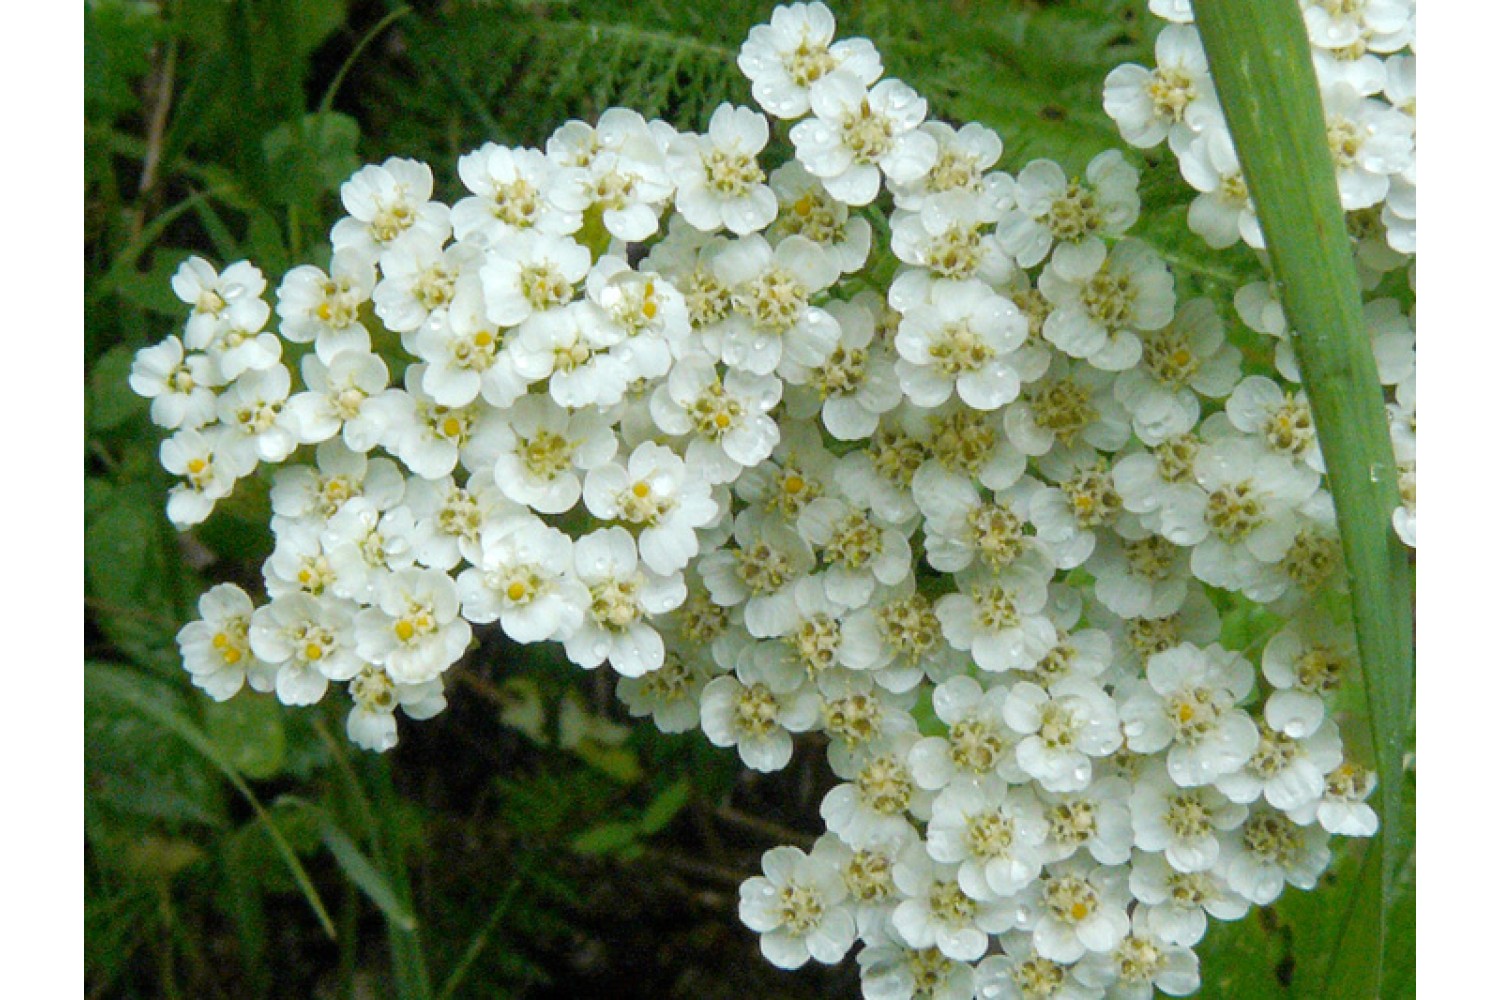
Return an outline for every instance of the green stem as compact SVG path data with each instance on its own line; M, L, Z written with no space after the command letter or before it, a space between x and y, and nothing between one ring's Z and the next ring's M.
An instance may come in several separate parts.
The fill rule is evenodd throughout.
M1414 632L1410 560L1390 525L1391 512L1400 504L1395 463L1375 363L1363 317L1360 291L1326 137L1326 124L1302 15L1296 0L1194 0L1193 6L1217 90L1262 227L1314 415L1339 522L1380 781L1382 900L1391 901L1402 832L1402 760L1410 731L1414 681ZM1384 919L1380 920L1377 949L1384 949ZM1368 958L1379 965L1380 952Z

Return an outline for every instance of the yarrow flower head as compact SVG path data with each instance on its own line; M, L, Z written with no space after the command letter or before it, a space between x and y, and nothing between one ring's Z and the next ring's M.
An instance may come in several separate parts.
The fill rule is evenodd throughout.
M1169 187L1118 150L1078 163L1004 162L1005 142L986 126L945 124L820 2L779 6L737 53L754 105L719 104L698 133L621 108L561 125L540 150L489 143L459 158L460 199L449 208L425 163L392 157L345 182L328 252L269 281L253 264L186 260L171 280L185 323L136 355L129 380L162 430L169 520L191 531L248 477L269 480L273 543L261 597L228 582L210 588L177 638L191 682L219 701L248 686L292 706L341 699L348 738L371 751L395 747L404 726L439 715L476 639L556 644L574 667L607 673L627 711L669 732L697 731L759 773L826 753L816 843L772 848L740 890L738 912L774 965L835 964L855 950L867 998L1100 998L1190 994L1201 981L1193 950L1208 926L1315 883L1331 859L1330 838L1375 834L1374 775L1344 744L1334 697L1355 661L1322 449L1274 286L1186 266L1157 223L1131 231ZM1396 533L1415 543L1415 341L1408 268L1415 251L1415 74L1409 2L1304 3L1344 205L1371 300L1365 311L1400 469ZM1121 66L1104 81L1104 106L1132 147L1167 145L1188 183L1186 225L1214 247L1263 242L1187 2L1156 0L1156 67Z

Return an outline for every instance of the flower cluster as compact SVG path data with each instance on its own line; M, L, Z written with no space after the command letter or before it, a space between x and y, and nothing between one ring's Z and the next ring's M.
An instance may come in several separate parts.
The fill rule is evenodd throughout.
M1416 0L1301 0L1326 120L1327 140L1359 272L1368 294L1366 315L1383 385L1389 388L1387 409L1398 465L1402 505L1392 515L1393 528L1406 545L1416 548L1414 324L1393 299L1379 291L1389 274L1409 284L1413 280L1416 248ZM1256 250L1264 250L1264 240L1212 82L1190 4L1182 0L1151 0L1150 10L1168 23L1156 37L1154 69L1128 64L1117 67L1105 80L1104 107L1130 145L1149 150L1165 141L1176 157L1183 179L1199 193L1189 207L1188 224L1209 246L1222 249L1241 241ZM1278 339L1276 365L1288 382L1300 382L1285 320L1268 284L1259 281L1241 290L1235 304L1246 326ZM1257 382L1245 402L1265 415L1264 407L1277 405L1270 382Z
M404 158L364 167L345 184L328 265L292 268L267 303L267 280L251 263L186 262L172 285L191 312L184 332L139 353L131 381L166 430L161 462L180 478L166 509L180 529L202 522L238 481L271 464L274 545L260 605L231 583L211 588L178 639L192 681L217 700L248 686L301 706L345 685L350 739L376 751L396 745L395 709L422 720L444 709L443 683L479 628L497 628L516 643L557 642L576 666L614 671L624 706L669 733L697 729L760 772L786 766L796 737L825 749L838 782L821 802L827 831L810 851L776 847L741 891L740 915L778 966L839 962L855 945L867 997L1079 998L1193 993L1206 918L1235 919L1293 886L1310 889L1329 860L1329 836L1373 834L1372 773L1345 754L1330 702L1354 661L1350 630L1316 599L1344 586L1337 537L1310 412L1289 371L1248 369L1214 300L1186 294L1163 257L1129 232L1140 211L1136 169L1117 151L1097 156L1078 177L1045 160L1001 172L1002 139L988 128L942 124L864 39L840 40L824 5L795 3L752 31L738 58L761 110L722 104L700 136L619 108L558 128L542 150L487 145L461 158L462 200L437 202L427 166ZM1164 52L1196 77L1168 123L1131 118L1126 137L1216 142L1210 89L1189 43L1166 40ZM1377 300L1370 323L1409 410L1410 321ZM1256 660L1221 643L1221 613L1256 603L1279 624ZM1251 329L1274 334L1278 307L1262 285L1236 302ZM773 166L773 125L795 155ZM1358 35L1375 52L1397 34Z

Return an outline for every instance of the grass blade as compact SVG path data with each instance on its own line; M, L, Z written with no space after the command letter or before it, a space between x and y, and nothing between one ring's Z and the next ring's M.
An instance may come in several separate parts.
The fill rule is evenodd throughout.
M320 832L321 840L328 848L345 874L382 912L390 922L406 931L415 930L418 922L380 871L365 856L351 838L329 818L325 816Z
M261 822L330 940L336 939L334 924L308 874L280 829L235 767L194 723L148 695L132 672L126 669L97 663L86 663L86 688L91 693L113 698L130 706L175 734L220 770L247 801Z
M1409 558L1390 525L1391 513L1399 504L1396 469L1375 362L1364 323L1359 286L1338 195L1320 95L1302 15L1296 0L1194 0L1193 6L1219 96L1262 227L1288 319L1327 466L1350 583L1356 630L1380 782L1382 910L1389 914L1403 832L1402 763L1411 724L1414 677L1412 579ZM1368 957L1379 966L1386 936L1383 925L1376 933L1377 954Z

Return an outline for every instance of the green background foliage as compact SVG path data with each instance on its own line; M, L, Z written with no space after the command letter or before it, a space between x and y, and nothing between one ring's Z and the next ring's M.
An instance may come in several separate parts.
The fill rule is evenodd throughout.
M86 985L88 996L132 998L595 996L858 996L855 963L784 974L766 964L736 915L736 888L775 843L809 844L821 827L816 805L832 780L817 746L805 746L787 772L757 777L697 734L667 737L624 716L605 672L583 673L549 649L520 650L489 634L450 675L448 712L420 726L403 723L401 747L380 757L347 744L341 703L290 711L253 692L216 705L188 684L173 641L206 586L227 579L258 593L258 564L269 553L267 478L250 479L199 528L179 536L162 514L169 479L155 461L160 435L125 382L134 351L179 330L184 314L167 281L186 255L258 262L273 285L296 262L326 263L339 183L361 163L407 154L432 163L441 198L457 196L456 156L486 141L540 145L556 125L621 103L684 128L702 128L718 102L750 98L733 60L746 32L772 5L647 0L534 0L403 5L365 0L92 0L85 15L86 516L85 678ZM872 37L890 72L917 87L940 118L990 124L1005 138L1005 170L1044 155L1077 173L1097 151L1121 145L1099 102L1104 75L1122 61L1148 62L1155 26L1140 0L871 0L833 4L842 32ZM1211 931L1203 946L1205 996L1258 999L1361 995L1357 912L1381 905L1378 870L1358 847L1341 849L1328 885L1316 895L1291 891L1275 909ZM1143 172L1143 236L1171 261L1182 295L1208 293L1222 302L1260 267L1247 251L1212 253L1184 229L1189 192L1161 152L1130 153ZM1414 964L1410 939L1389 942L1384 996L1412 995ZM1276 624L1226 601L1232 643L1254 653ZM1269 370L1269 350L1240 328L1231 333L1253 369ZM1406 843L1395 905L1411 911L1414 876Z

